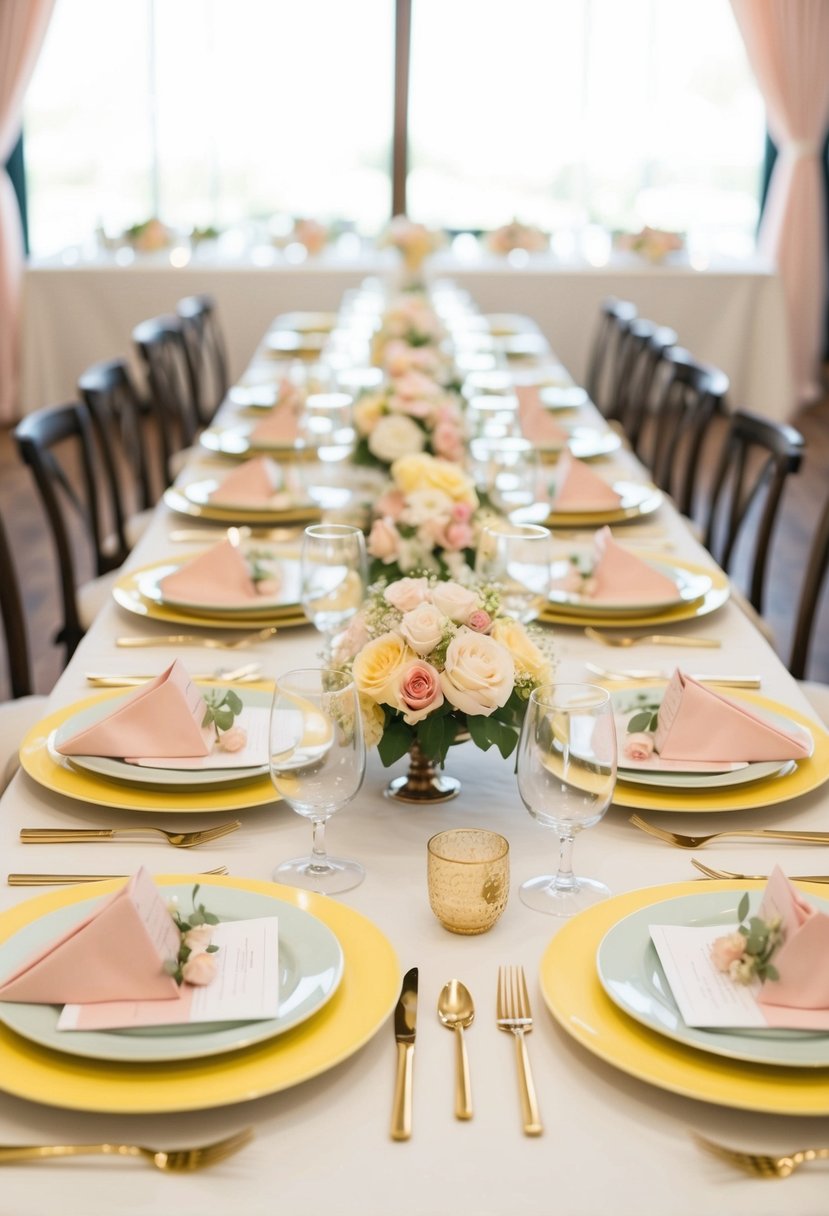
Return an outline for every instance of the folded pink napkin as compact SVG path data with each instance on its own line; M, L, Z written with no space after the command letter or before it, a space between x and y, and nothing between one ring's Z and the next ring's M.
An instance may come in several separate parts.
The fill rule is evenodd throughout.
M565 450L557 463L555 479L555 490L551 502L551 509L558 511L592 511L618 508L621 502L621 497L611 486L595 473L585 464L572 456L570 452Z
M180 566L177 570L160 580L159 587L164 597L176 601L206 606L215 605L244 605L257 600L257 591L244 556L238 547L225 540Z
M260 456L247 461L224 477L220 485L209 494L210 501L217 504L228 503L233 505L241 503L261 504L266 505L280 488L282 479L279 468L268 457Z
M758 998L764 1015L770 1026L796 1027L802 1023L803 1028L829 1028L829 915L816 909L798 893L779 867L774 866L762 899L758 915L767 922L774 917L781 917L784 941L772 957L772 964L778 972L778 980L766 980Z
M537 388L519 387L517 391L519 406L518 410L519 422L523 436L537 446L560 449L566 445L569 434L540 403ZM534 400L527 397L530 392L536 395Z
M701 684L688 675L676 669L667 687L659 710L654 742L657 753L664 759L706 761L767 761L806 758L810 753L810 748L801 735L781 729L744 704L736 702Z
M263 420L254 427L250 433L250 442L259 443L293 445L299 437L299 416L292 404L284 404L280 402Z
M64 755L91 755L123 758L129 756L162 756L167 757L206 756L211 752L212 738L210 730L202 725L206 709L205 702L180 660L176 660L164 673L126 698L112 713L57 745L57 750Z
M0 984L0 1000L31 1003L80 1004L114 1000L178 999L180 990L175 980L164 971L165 961L176 959L180 945L180 935L162 898L147 871L141 868L132 879L95 911L25 962Z
M677 601L678 595L677 584L669 577L615 542L608 526L596 533L594 544L596 557L591 576L593 587L591 598L597 601L608 601L638 603L649 602L656 603Z

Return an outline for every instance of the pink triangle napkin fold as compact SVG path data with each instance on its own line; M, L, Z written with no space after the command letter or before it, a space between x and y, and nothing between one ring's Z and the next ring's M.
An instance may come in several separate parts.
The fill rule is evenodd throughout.
M209 755L212 745L210 728L202 725L206 709L205 702L180 660L176 660L164 673L126 698L112 713L57 745L57 751L64 755L91 755L123 758L129 756L158 756L170 758Z
M249 439L253 442L264 442L291 445L295 443L299 437L299 417L292 404L279 403L266 417L251 430Z
M570 435L551 415L541 404L537 388L518 387L517 392L519 402L518 413L520 427L524 438L541 447L564 448Z
M800 895L779 867L774 866L762 899L758 915L766 921L779 916L782 922L783 942L771 959L779 978L765 981L758 999L769 1025L809 1029L829 1029L829 915L817 909Z
M595 534L594 543L596 557L591 576L594 588L591 598L597 601L606 601L639 603L648 602L656 603L677 601L678 597L677 584L670 578L617 543L613 538L609 527L605 527Z
M657 753L665 759L707 761L768 761L807 758L811 748L800 735L784 730L743 704L735 701L698 682L688 675L676 669L665 691L659 711L654 741Z
M573 457L569 451L565 451L560 458L556 467L555 490L551 502L551 509L558 511L589 511L619 508L622 497L606 482L581 461Z
M184 564L177 570L160 580L159 587L164 597L170 600L206 606L213 605L241 605L251 603L257 599L257 590L250 573L248 565L240 549L228 540L221 542Z
M268 457L260 456L247 461L224 477L219 486L210 493L209 498L212 503L220 504L224 503L235 504L240 503L267 504L279 489L282 481L279 468Z
M180 935L164 902L148 873L142 867L129 882L78 924L31 957L0 984L0 1000L31 1003L82 1004L113 1000L178 999L180 991L176 981L164 971L165 961L176 959L180 945Z

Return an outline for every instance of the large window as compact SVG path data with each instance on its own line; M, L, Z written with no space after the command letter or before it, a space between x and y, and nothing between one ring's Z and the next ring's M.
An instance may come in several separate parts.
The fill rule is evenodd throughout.
M312 217L372 235L390 214L395 0L59 0L27 101L25 125L31 244L35 255L89 242L96 228L114 234L155 214L184 233L196 225L235 229L247 240L269 239L295 216ZM763 106L751 78L736 23L724 0L412 0L408 213L429 224L462 231L493 228L515 217L566 238L588 227L635 230L644 224L684 230L710 252L747 253L753 244L764 133Z

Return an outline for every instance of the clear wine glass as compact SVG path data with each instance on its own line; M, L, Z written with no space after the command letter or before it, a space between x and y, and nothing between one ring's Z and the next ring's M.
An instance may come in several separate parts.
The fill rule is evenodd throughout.
M544 875L529 880L520 887L520 899L532 909L566 918L607 897L611 892L598 880L574 875L572 861L575 834L600 822L610 803L614 792L617 764L617 745L611 698L606 690L591 684L561 684L541 686L532 692L527 707L518 748L517 771L519 792L527 809L536 820L558 832L560 844L559 869L555 875Z
M505 521L483 528L479 538L474 571L483 580L500 584L501 612L525 624L537 618L549 599L553 553L551 534L547 528L532 524L514 524Z
M335 638L347 625L363 603L367 579L367 561L364 534L360 528L344 524L317 524L305 528L301 553L301 603L308 620L326 637L326 657L330 656Z
M274 880L331 895L351 889L362 881L366 872L358 862L327 856L325 841L325 826L329 818L349 802L360 790L365 770L365 748L358 696L352 677L346 672L326 668L292 670L276 680L270 718L270 772L276 790L295 812L311 820L313 827L312 854L281 863L273 873Z
M507 515L519 508L531 506L539 497L540 463L538 452L530 441L522 437L506 435L500 438L478 437L472 439L469 446L469 467L476 484L495 509Z

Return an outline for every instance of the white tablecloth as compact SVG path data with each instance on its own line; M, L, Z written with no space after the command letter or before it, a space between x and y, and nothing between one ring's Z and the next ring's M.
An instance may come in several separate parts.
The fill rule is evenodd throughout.
M460 799L430 809L404 808L381 796L388 776L372 753L363 792L328 825L330 850L363 860L368 874L362 886L340 898L381 926L398 952L401 968L420 967L420 998L415 1067L414 1134L409 1143L393 1143L388 1132L396 1058L390 1021L355 1057L295 1089L244 1104L196 1113L133 1117L68 1112L3 1095L0 1076L0 1143L127 1141L164 1147L207 1141L252 1123L257 1139L239 1155L206 1173L165 1177L142 1163L95 1160L2 1168L0 1209L11 1216L38 1216L55 1211L95 1216L152 1210L184 1216L272 1216L273 1212L419 1216L465 1211L494 1216L515 1212L697 1216L702 1212L752 1216L815 1216L826 1209L826 1171L809 1166L785 1183L762 1183L702 1154L691 1140L691 1131L762 1151L829 1142L829 1120L735 1111L664 1091L603 1062L575 1043L546 1012L539 987L539 961L559 925L522 905L516 889L523 880L555 865L556 841L521 805L511 764L466 744L450 754L449 770L464 782ZM16 837L21 826L116 825L126 822L125 813L67 801L19 775L0 804L0 848L5 871L88 869L127 874L143 861L153 873L192 872L225 862L234 875L268 879L275 863L308 850L310 825L281 804L241 812L242 830L214 846L183 854L158 843L23 847ZM511 845L512 885L509 905L496 928L482 937L455 937L441 928L427 906L425 844L435 830L480 824L504 832ZM586 657L611 665L634 655L637 667L685 665L686 669L761 674L764 694L808 713L807 704L785 669L732 602L717 613L672 629L722 640L721 649L698 651L646 646L624 652L598 647L575 628L555 630L559 677L584 678ZM294 629L250 652L115 648L117 635L168 632L165 626L126 614L113 605L104 610L54 691L55 708L85 696L85 670L160 671L180 652L192 670L207 670L225 660L261 659L268 675L316 661L320 639L308 628ZM616 893L693 878L689 854L646 837L628 824L629 811L613 807L602 822L576 840L577 869L603 879ZM513 1044L495 1028L495 982L501 963L524 964L537 1021L529 1046L546 1133L536 1140L521 1133ZM467 1124L453 1118L453 1042L434 1015L438 992L450 977L462 978L476 999L478 1014L468 1034L475 1117ZM653 816L681 831L751 825L826 828L829 806L825 789L774 808L739 814ZM792 873L826 870L825 849L731 842L705 852L711 864L759 872L779 857ZM187 548L168 539L176 520L162 507L129 565L138 565ZM654 519L672 537L677 557L707 559L666 504ZM176 816L172 809L159 820L206 826L209 816ZM0 907L28 898L26 891L1 889Z
M431 273L446 273L470 292L482 310L531 314L578 380L584 380L588 350L601 299L611 294L634 301L641 315L675 328L680 342L698 358L722 368L731 378L730 404L780 420L789 419L797 408L790 368L783 294L778 277L760 262L736 263L698 271L685 264L653 267L630 256L599 268L559 264L539 257L520 270L492 257L470 265L443 257L435 258ZM352 262L317 259L295 267L285 263L266 267L197 263L177 270L159 256L123 268L111 263L71 266L44 264L28 266L23 285L21 413L75 398L78 375L94 361L124 356L134 361L131 338L132 327L150 316L173 311L181 296L205 291L215 295L235 379L251 357L254 339L279 311L311 308L336 309L345 289L357 285L366 274L381 272L390 263L369 257Z

